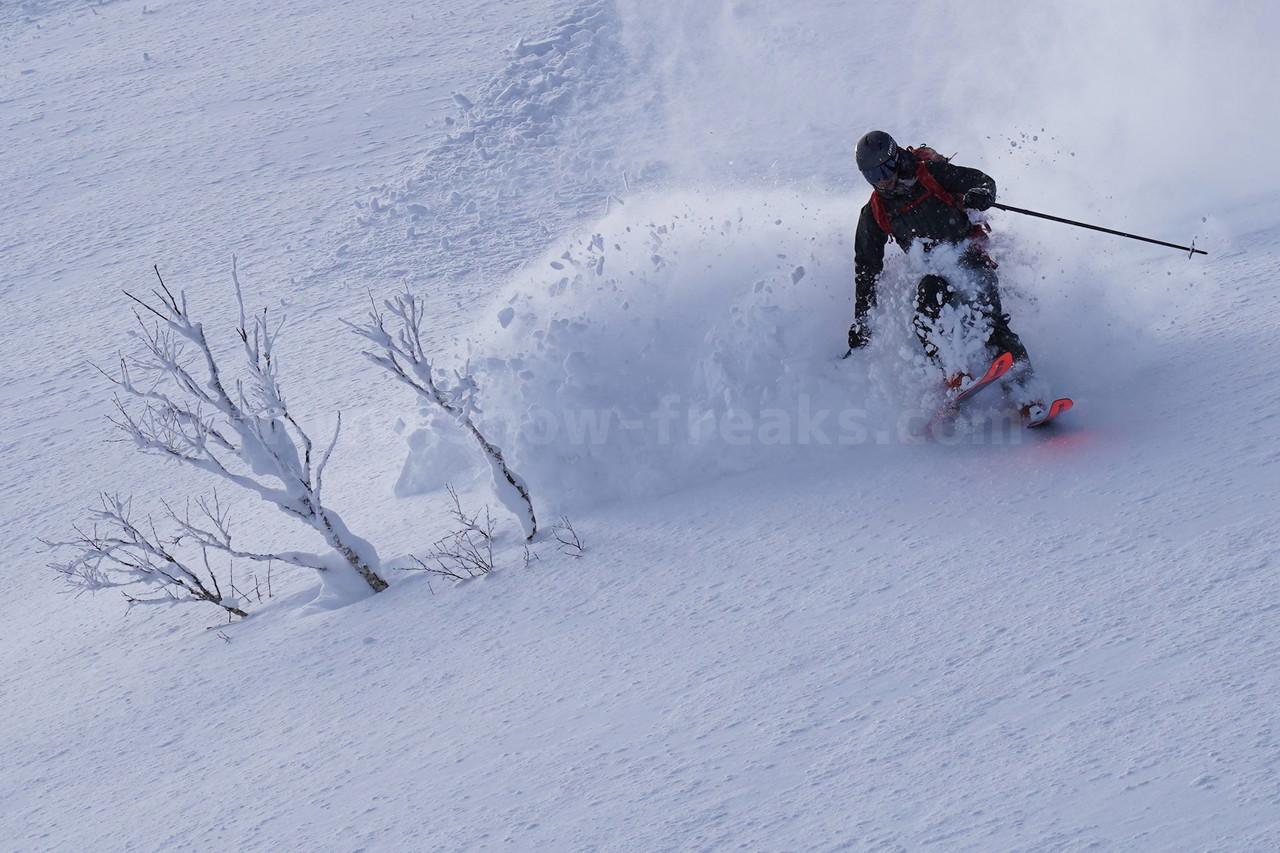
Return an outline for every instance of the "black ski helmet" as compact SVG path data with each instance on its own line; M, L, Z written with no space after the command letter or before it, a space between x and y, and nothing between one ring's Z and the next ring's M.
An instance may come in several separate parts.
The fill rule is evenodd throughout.
M870 184L875 184L896 174L900 151L899 147L892 137L883 131L874 130L864 135L857 143L855 157L859 169Z

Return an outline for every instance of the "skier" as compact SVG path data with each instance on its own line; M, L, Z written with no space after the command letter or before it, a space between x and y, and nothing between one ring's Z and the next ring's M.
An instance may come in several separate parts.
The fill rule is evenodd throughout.
M857 143L855 155L858 167L874 189L870 200L861 210L855 237L855 318L848 332L849 351L865 346L870 338L869 312L876 304L876 282L883 268L885 245L891 237L905 252L919 239L927 252L939 244L952 244L960 250L958 268L951 278L966 277L959 287L943 276L931 273L922 277L917 287L914 327L928 357L938 361L938 348L932 337L943 306L971 306L988 327L987 345L997 353L1008 352L1015 361L1003 385L1024 418L1035 418L1044 406L1031 386L1032 370L1026 349L1009 326L1009 316L1002 310L995 264L985 252L987 226L971 221L968 210L985 211L995 202L995 180L978 170L955 165L926 147L904 150L885 132L877 130L865 134ZM947 376L947 385L960 389L968 377L964 373Z

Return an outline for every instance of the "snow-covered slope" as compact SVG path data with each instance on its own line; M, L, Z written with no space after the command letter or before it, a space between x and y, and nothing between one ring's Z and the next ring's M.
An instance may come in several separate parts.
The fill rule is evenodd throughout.
M658 6L626 0L335 4L47 2L0 10L2 173L4 471L0 492L8 601L0 684L0 848L16 850L1272 850L1280 846L1276 545L1279 177L1249 151L1274 137L1272 6L996 2L954 7L749 0ZM425 553L448 529L446 482L473 508L488 498L482 467L437 419L366 363L340 321L406 286L431 308L430 344L448 367L469 363L481 384L484 421L531 484L546 522L566 513L588 546L578 559L546 537L524 551L515 523L501 516L497 571L462 586L398 572L389 591L338 611L303 616L314 579L280 575L251 620L224 627L213 608L127 608L116 595L66 596L37 537L62 538L99 491L120 491L153 508L211 484L109 442L109 395L95 370L132 342L122 288L146 289L156 263L230 346L233 252L250 301L289 316L280 354L291 405L321 434L342 407L345 427L329 477L329 499L386 553ZM924 444L913 436L933 381L913 362L907 295L919 258L890 262L875 345L840 361L851 304L851 224L868 191L851 164L852 141L877 126L993 173L1007 202L1204 247L1202 259L1005 214L991 215L1009 310L1047 380L1079 406L1051 436L976 429ZM286 548L317 545L245 502L238 529Z

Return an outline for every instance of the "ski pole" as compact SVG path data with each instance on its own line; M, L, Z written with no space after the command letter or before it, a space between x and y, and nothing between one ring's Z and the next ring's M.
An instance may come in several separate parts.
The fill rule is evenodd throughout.
M1034 211L1006 205L997 202L992 205L1001 210L1018 213L1119 236L1182 250L1189 252L1188 258L1195 254L1208 255L1205 251L1194 248L1194 245L1188 247L1110 229Z

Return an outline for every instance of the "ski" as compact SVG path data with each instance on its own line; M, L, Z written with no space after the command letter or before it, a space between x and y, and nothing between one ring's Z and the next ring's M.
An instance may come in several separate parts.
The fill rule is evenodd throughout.
M1025 425L1028 428L1036 428L1044 426L1060 415L1071 409L1074 405L1072 400L1068 398L1063 398L1052 401L1045 413L1035 420L1028 421Z
M956 396L946 403L930 421L927 428L931 434L944 421L957 413L962 403L1001 378L1010 370L1014 362L1012 355L1007 351L997 356L993 361L987 371L982 377L965 388Z

